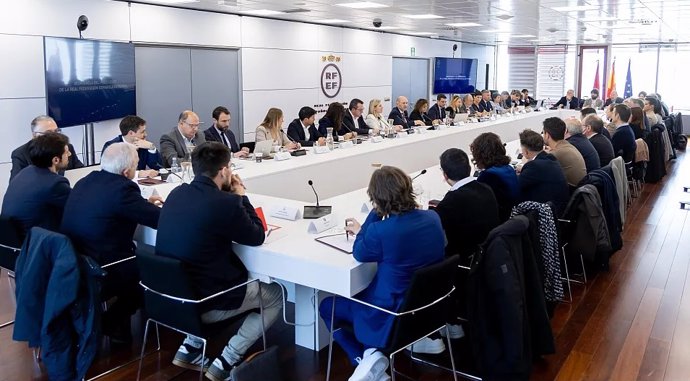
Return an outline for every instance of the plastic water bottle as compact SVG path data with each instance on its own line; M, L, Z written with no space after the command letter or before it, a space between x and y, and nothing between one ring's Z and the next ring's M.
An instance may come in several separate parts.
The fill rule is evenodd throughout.
M176 181L180 178L178 177L177 177L181 171L181 168L178 162L178 161L177 157L173 157L170 170L173 175L174 176L170 176L170 177L174 183Z

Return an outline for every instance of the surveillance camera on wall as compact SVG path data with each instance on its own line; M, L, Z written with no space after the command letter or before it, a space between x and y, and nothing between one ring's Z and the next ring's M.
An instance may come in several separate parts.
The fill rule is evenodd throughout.
M89 22L88 17L85 15L80 15L77 21L77 28L79 32L79 38L82 38L82 32L86 30L88 28Z
M382 20L379 18L375 18L373 21L373 26L377 28L380 28L382 25Z

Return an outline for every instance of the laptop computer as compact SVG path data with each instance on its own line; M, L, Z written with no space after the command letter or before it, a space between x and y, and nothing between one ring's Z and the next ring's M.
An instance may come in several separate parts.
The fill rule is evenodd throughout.
M454 117L454 123L464 122L468 120L469 114L467 113L456 113Z
M261 141L256 143L254 149L254 154L258 153L262 153L264 158L272 158L273 156L271 152L272 150L273 145L273 141L271 140L264 140L266 141Z

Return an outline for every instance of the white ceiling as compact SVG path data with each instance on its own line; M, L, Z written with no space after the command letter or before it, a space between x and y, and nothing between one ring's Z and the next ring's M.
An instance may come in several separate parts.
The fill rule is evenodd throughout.
M288 11L263 17L320 23L333 18L347 21L336 25L357 28L376 30L372 23L375 18L381 18L384 28L396 27L388 32L406 34L430 34L435 37L486 44L508 43L512 45L529 45L623 43L690 41L690 28L683 27L685 21L690 19L690 0L450 0L371 0L387 7L366 9L354 9L335 5L345 3L362 2L359 0L147 0L134 2L153 4L172 1L189 1L169 6L246 15L255 10ZM587 11L553 10L565 6L589 6ZM444 17L435 19L412 19L404 16L431 14ZM476 23L482 26L454 27L446 25L452 23Z

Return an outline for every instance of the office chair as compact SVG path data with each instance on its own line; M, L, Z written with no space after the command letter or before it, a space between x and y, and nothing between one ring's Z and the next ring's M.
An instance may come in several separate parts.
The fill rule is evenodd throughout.
M0 271L4 269L8 275L8 279L13 301L16 307L15 291L16 284L14 284L16 261L21 249L23 238L20 230L15 221L5 216L0 216ZM14 324L14 320L0 324L0 329Z

